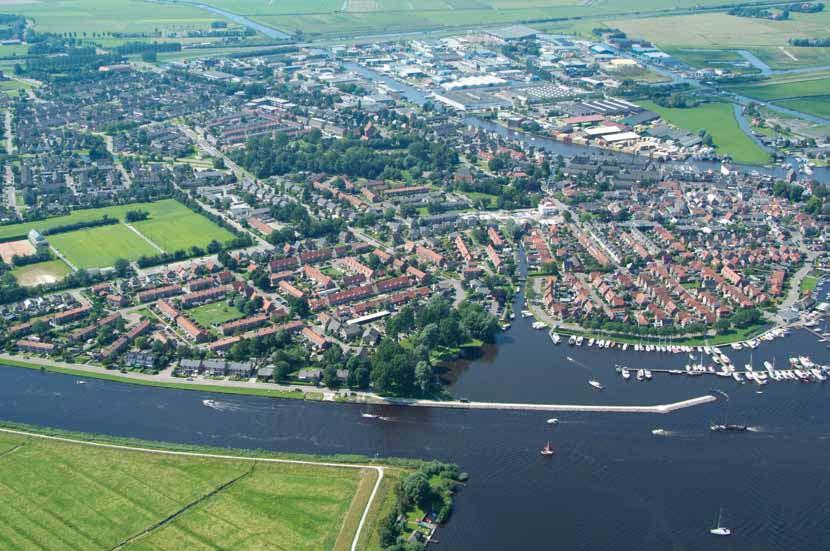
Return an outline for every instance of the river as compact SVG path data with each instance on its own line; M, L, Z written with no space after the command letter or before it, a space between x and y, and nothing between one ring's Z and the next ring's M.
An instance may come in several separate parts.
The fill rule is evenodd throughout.
M830 490L830 417L825 413L830 384L769 383L759 395L755 387L706 376L694 378L656 374L652 382L623 381L614 373L614 363L656 368L684 364L683 357L551 345L544 331L531 330L529 320L517 318L511 329L499 337L498 350L456 372L453 393L479 399L605 403L660 403L702 394L717 386L730 394L728 410L723 401L663 416L648 414L558 414L559 425L546 425L547 413L374 407L387 421L361 418L362 406L223 395L147 387L90 379L79 385L77 377L17 368L0 368L0 419L70 430L182 443L325 454L344 453L425 458L456 462L472 475L469 484L460 491L452 521L439 531L440 548L456 550L559 549L575 550L822 549L830 547L830 505L825 497ZM756 363L775 356L780 364L793 349L828 363L830 352L809 333L797 331L787 339L765 343L752 354ZM707 430L709 422L724 418L753 425L753 433L717 434ZM722 506L733 538L719 540L708 534ZM551 458L540 457L539 448L550 439L558 452ZM604 392L592 391L585 381L596 377L607 386ZM668 437L650 434L656 426L670 431ZM728 351L738 363L749 353ZM208 397L216 402L211 408L202 404Z

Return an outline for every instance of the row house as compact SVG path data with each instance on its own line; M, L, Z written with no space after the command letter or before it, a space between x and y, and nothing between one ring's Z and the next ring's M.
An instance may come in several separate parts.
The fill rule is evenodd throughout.
M227 336L257 328L267 323L269 318L265 313L253 316L228 322L220 326L220 330L224 336Z
M115 313L102 318L96 322L85 327L75 330L68 335L69 342L74 343L82 342L90 338L97 333L100 328L114 324L122 316L118 313Z
M39 354L50 354L55 351L56 347L53 343L49 343L38 341L21 339L16 342L17 349L21 351Z
M344 268L354 273L358 273L363 274L366 279L369 280L373 279L375 274L374 270L360 262L357 258L350 256L338 261L338 264Z
M141 304L155 301L159 299L178 295L182 293L183 291L182 287L178 285L169 285L143 291L138 293L138 299Z
M473 258L462 236L459 233L454 240L456 248L464 262L469 263L473 260Z
M186 308L219 300L225 297L230 288L229 286L225 285L219 287L211 288L187 294L181 298L181 305Z
M329 289L335 286L333 280L328 276L322 273L320 270L313 266L309 265L303 266L303 271L306 277L324 289Z
M92 308L88 305L78 307L62 312L60 312L51 317L51 322L55 325L60 325L67 324L86 316L91 312Z
M279 290L288 295L292 297L297 299L301 299L305 297L305 293L297 288L293 285L287 281L279 281Z
M175 320L178 327L183 330L192 341L199 343L204 342L210 338L208 332L203 329L187 317L183 315L179 315Z
M423 261L443 267L446 263L444 256L428 248L421 245L416 245L415 250L416 256Z

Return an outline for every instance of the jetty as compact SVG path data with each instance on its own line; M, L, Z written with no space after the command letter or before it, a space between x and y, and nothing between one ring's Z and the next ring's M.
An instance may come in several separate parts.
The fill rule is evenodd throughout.
M718 399L712 395L705 395L681 401L665 404L640 406L636 405L600 405L578 404L553 404L453 401L422 400L395 398L378 398L369 402L381 405L428 407L458 409L530 411L557 412L619 413L637 413L664 414L713 402Z

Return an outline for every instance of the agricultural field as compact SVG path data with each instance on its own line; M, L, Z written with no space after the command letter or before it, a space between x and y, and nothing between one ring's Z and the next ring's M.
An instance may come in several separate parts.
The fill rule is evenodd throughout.
M789 20L775 21L731 16L725 13L712 13L663 17L656 19L641 18L621 19L607 22L609 26L620 28L631 37L647 39L659 47L672 51L701 49L720 50L732 50L745 49L754 53L774 69L783 68L822 65L830 64L830 52L820 48L799 48L791 46L787 40L794 38L811 38L826 37L830 21L830 12L825 11L817 14L792 13Z
M247 16L260 23L290 33L302 32L306 34L326 36L347 36L392 33L526 22L534 23L552 19L592 16L622 16L634 12L641 14L691 9L696 7L719 4L718 0L677 0L669 7L657 6L650 0L621 0L613 2L586 2L582 0L342 0L313 0L307 3L296 0L266 3L259 0L212 0L212 4L230 11Z
M232 549L241 551L269 549L316 550L342 548L341 541L350 541L356 527L345 521L353 515L352 507L362 510L369 496L355 496L365 480L374 481L374 471L305 465L254 463L249 461L150 454L129 450L107 449L0 433L0 548L23 551L47 549L112 549L147 530L124 548L136 551L188 551L198 549Z
M53 235L48 237L49 243L69 260L78 269L102 268L114 265L118 259L135 260L142 256L151 256L158 254L157 250L123 224L118 224L102 226Z
M769 101L778 105L818 116L830 117L830 106L827 101L830 96L830 73L820 72L803 74L778 76L770 80L733 87L729 89L739 94L764 101Z
M12 269L11 273L15 278L20 286L31 287L39 285L53 283L61 280L72 271L62 260L53 260L32 264Z
M215 14L193 7L184 5L156 4L139 0L39 0L30 2L2 2L4 11L25 16L34 21L36 30L43 32L63 33L68 32L77 33L78 37L100 33L118 32L125 33L151 33L157 30L167 33L209 28L211 22L221 18Z
M638 102L641 106L659 113L664 120L676 126L695 133L702 129L706 130L713 138L716 149L720 155L729 155L735 162L743 164L764 164L770 161L769 155L763 150L748 136L743 132L734 116L732 104L723 103L711 103L688 109L670 108L665 108L651 102Z
M240 310L224 301L207 304L187 310L187 316L202 327L207 328L241 318L243 314Z

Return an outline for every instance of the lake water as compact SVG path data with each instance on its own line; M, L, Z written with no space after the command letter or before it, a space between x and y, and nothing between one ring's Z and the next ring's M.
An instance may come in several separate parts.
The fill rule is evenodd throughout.
M722 401L670 414L557 414L559 425L547 425L548 413L375 407L388 421L364 419L362 406L220 395L146 387L90 379L79 385L77 377L15 368L0 368L0 419L79 431L184 443L324 454L344 453L425 458L455 462L472 475L470 482L459 494L452 521L438 532L439 548L457 550L556 549L578 550L827 549L830 545L828 494L830 490L830 416L826 415L830 384L771 383L758 395L755 387L706 376L696 378L655 374L653 382L623 381L614 371L614 363L650 367L683 365L687 360L681 356L631 353L552 345L544 331L532 331L529 320L517 319L510 331L500 336L498 350L460 370L451 391L471 398L525 401L654 404L700 395L717 386L731 395L728 413ZM809 333L798 331L786 339L764 344L752 353L756 363L775 356L781 365L790 349L809 354L817 361L830 362L830 352ZM707 429L711 420L721 420L727 412L731 421L748 423L755 431L741 434L714 434ZM720 540L708 534L722 506L733 537ZM538 450L549 439L558 453L550 458L541 457ZM608 388L603 392L592 391L585 382L590 378L600 379ZM728 351L740 366L749 353ZM657 426L670 432L667 437L650 434ZM208 397L216 402L213 408L202 404Z

